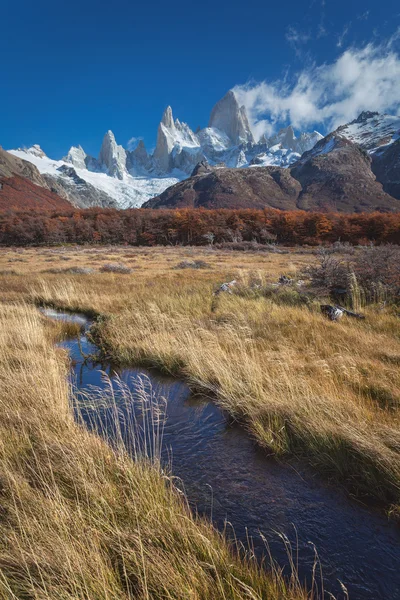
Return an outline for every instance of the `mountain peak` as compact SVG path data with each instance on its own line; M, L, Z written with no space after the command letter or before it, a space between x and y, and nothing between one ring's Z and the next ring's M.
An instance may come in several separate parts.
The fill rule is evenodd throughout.
M358 144L366 150L372 153L383 146L392 143L399 137L400 131L400 116L396 116L368 111L364 111L354 120L349 123L341 126L336 130L341 135Z
M379 112L365 111L364 111L360 113L360 115L351 123L362 123L372 118L379 116Z
M143 140L144 139L140 139L138 143L136 148L131 153L135 158L139 159L143 162L147 162L149 158L148 155L145 144Z
M62 159L66 162L71 163L74 167L82 169L86 169L86 160L85 160L87 156L85 152L79 144L77 147L72 146L67 155Z
M254 139L250 127L245 106L240 107L235 94L232 90L229 90L222 99L217 102L212 111L209 122L209 127L218 129L226 134L234 145L238 145L242 143L254 143Z
M103 141L99 156L99 162L101 166L105 168L110 176L115 177L122 180L127 173L126 168L126 163L127 157L124 148L116 143L115 137L112 131L108 130L103 139Z
M143 139L140 139L138 142L136 149L136 150L143 151L141 150L146 149L145 144Z
M165 110L158 128L156 147L153 156L156 162L156 168L160 173L167 173L175 169L190 173L194 166L202 157L199 139L185 122L181 122L178 118L174 120L171 107L169 105Z
M171 106L167 106L167 107L164 111L161 121L161 123L170 129L174 127L174 122L172 110Z
M29 148L25 150L28 153L34 156L36 156L40 158L45 158L46 156L45 152L41 149L40 145L36 144L34 144Z
M115 142L115 137L112 131L113 130L108 130L104 136L103 141L103 143L105 139L109 139L111 141Z

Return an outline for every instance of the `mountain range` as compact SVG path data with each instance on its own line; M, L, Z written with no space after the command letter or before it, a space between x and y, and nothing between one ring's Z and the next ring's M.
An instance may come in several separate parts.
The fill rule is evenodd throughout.
M233 168L257 164L290 165L306 150L310 149L322 136L316 132L301 134L297 139L292 127L287 127L271 138L264 137L255 142L248 120L245 108L239 106L235 94L230 90L214 107L211 113L208 126L195 132L185 123L173 118L171 106L166 108L158 127L156 148L152 154L148 153L142 139L132 152L118 144L112 131L108 131L105 135L97 158L87 155L82 146L72 147L62 160L53 160L46 155L39 145L8 151L13 155L34 164L51 188L76 206L83 207L95 206L128 208L141 206L145 201L158 195L170 186L188 177L197 163L204 160L213 165L222 165Z
M325 137L315 131L296 136L293 127L288 126L271 137L254 138L245 107L240 106L233 91L229 91L212 109L207 127L193 131L187 124L174 119L171 107L167 107L159 124L155 151L149 154L142 139L133 151L119 146L111 130L106 133L97 158L88 155L81 146L72 147L62 161L48 158L39 145L7 151L15 159L35 167L37 172L29 177L32 183L45 188L55 196L83 208L94 206L128 208L144 206L149 207L199 206L210 207L256 207L273 206L277 208L330 209L350 212L366 210L400 210L400 117L365 112L353 121L340 127ZM3 180L0 196L5 202L4 181L8 176L0 166L0 187ZM20 167L15 172L19 176Z

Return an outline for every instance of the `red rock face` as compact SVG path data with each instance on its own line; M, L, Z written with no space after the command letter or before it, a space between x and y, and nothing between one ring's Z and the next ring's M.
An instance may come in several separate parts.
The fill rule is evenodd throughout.
M13 209L11 210L26 209L55 210L64 210L69 209L73 206L69 202L48 189L38 186L27 179L19 176L4 178L0 178L0 210Z

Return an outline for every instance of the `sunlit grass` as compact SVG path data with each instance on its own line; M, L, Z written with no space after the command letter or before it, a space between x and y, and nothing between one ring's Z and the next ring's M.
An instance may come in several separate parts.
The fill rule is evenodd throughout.
M260 257L212 256L206 259L214 265L209 273L187 269L178 273L172 269L161 270L155 259L159 256L160 264L165 265L165 257L160 250L153 252L154 271L107 280L98 276L88 284L86 279L39 280L31 289L31 300L74 309L93 309L104 316L94 331L97 342L106 355L123 364L143 364L183 378L194 388L208 392L235 419L241 422L267 452L283 456L298 456L312 464L327 477L338 480L359 497L376 499L394 514L398 509L400 494L400 431L399 427L400 377L397 360L400 356L400 322L390 307L383 310L373 307L366 309L367 318L364 322L345 318L339 323L330 323L320 313L318 301L303 305L291 297L265 296L252 292L221 296L211 310L215 285L234 276L245 285L257 278L263 284L275 281L280 272L295 274L304 255L285 255L286 269L280 255L263 269ZM219 265L221 258L227 259L223 267Z
M37 309L23 305L4 305L0 306L0 498L0 598L55 600L107 600L165 598L188 599L298 599L307 597L294 575L287 581L273 564L268 571L261 569L250 555L241 557L209 523L192 516L184 499L176 491L168 475L160 470L157 447L153 452L138 452L134 462L120 442L115 449L74 421L68 398L66 353L53 347L54 338L59 339L62 328L47 327Z
M101 315L94 334L102 351L114 360L126 364L141 363L184 378L193 388L205 390L252 434L267 452L283 456L298 456L310 463L326 476L339 481L360 497L376 499L394 514L399 507L400 457L399 407L400 403L400 322L396 312L390 308L373 307L366 309L367 320L361 321L345 318L339 323L331 323L321 315L317 301L302 305L292 294L264 295L252 292L221 296L213 303L212 293L216 285L235 278L246 285L257 280L263 285L275 282L281 273L296 277L316 257L301 253L259 255L236 252L226 253L197 248L109 249L65 249L76 266L91 266L111 260L128 263L133 260L138 268L128 275L97 272L91 275L42 275L39 268L44 257L29 249L24 253L25 263L18 263L18 268L25 269L25 276L8 276L7 289L2 291L4 301L24 297L31 301ZM210 269L174 269L183 260L205 260Z

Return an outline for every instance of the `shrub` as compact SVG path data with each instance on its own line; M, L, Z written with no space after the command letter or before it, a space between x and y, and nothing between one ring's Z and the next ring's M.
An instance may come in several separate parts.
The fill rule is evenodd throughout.
M355 248L348 242L342 242L339 240L335 242L330 246L326 247L324 247L323 252L329 254L343 254L354 255L355 252Z
M102 272L113 273L124 274L128 274L132 273L132 269L129 267L121 263L108 263L104 265L100 268L101 273Z
M55 268L51 268L43 270L42 269L42 273L55 274L81 274L86 275L94 273L95 271L94 269L87 267L79 267L61 268L53 267Z
M343 301L358 307L364 303L370 303L386 301L397 303L400 299L400 247L391 245L360 248L357 253L345 260L334 257L330 254L322 253L319 265L307 268L307 273L311 280L312 287L320 294L329 295L337 302Z
M178 269L184 269L188 268L197 269L201 269L212 268L210 264L205 261L201 260L193 260L195 261L188 260L184 260L179 263L173 268Z
M92 268L88 267L72 267L66 271L72 274L83 274L85 275L94 273L96 271Z
M347 294L349 273L351 272L351 268L347 262L334 257L329 254L323 253L320 257L319 265L313 265L307 268L304 274L310 277L312 286L319 295L331 295L335 289L344 291L342 292Z
M0 271L0 277L1 275L5 276L11 275L15 275L19 274L13 269L3 269L1 270Z
M311 305L313 298L313 294L302 292L295 288L287 286L274 287L269 285L262 288L262 295L267 298L271 299L275 303L279 305L294 306L307 306Z

